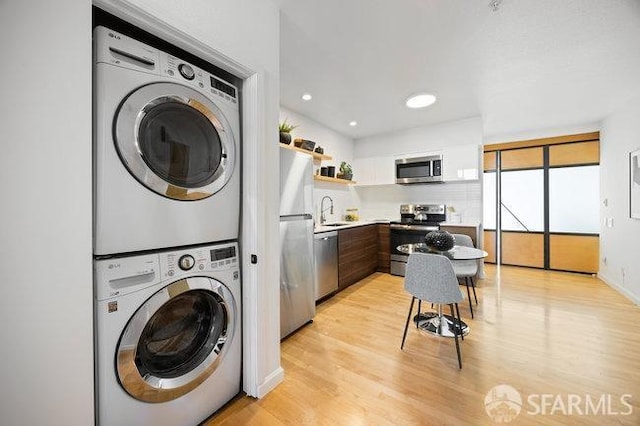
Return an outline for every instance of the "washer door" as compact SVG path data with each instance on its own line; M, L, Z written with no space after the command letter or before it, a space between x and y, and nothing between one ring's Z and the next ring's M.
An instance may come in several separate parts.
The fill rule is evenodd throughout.
M209 197L224 187L233 172L235 160L235 144L230 125L219 108L208 98L194 89L180 84L162 82L143 86L131 93L120 105L114 120L114 137L117 150L125 166L134 177L146 187L163 196L177 200L197 200Z
M204 277L193 277L176 281L154 294L136 311L123 331L116 352L117 379L125 391L138 400L155 403L176 399L194 389L214 372L224 357L234 336L234 327L236 315L236 303L230 291L218 281Z

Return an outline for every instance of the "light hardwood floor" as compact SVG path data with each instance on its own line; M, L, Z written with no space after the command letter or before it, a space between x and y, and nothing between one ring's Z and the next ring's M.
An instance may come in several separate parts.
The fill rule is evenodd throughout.
M476 425L493 424L485 409L485 395L495 385L506 384L515 388L523 398L522 412L511 424L640 425L640 309L596 278L590 276L513 267L486 265L487 278L478 282L479 305L475 309L475 319L471 320L466 299L460 306L462 316L472 330L461 344L463 368L458 370L453 340L432 336L410 327L404 350L399 349L410 299L402 287L402 278L380 273L374 274L318 306L315 320L282 343L282 363L286 376L285 381L260 401L246 397L237 398L212 417L205 425ZM537 409L528 399L540 406L537 394L547 394L546 415L526 413ZM599 415L583 415L589 397ZM602 415L606 413L626 413L630 415ZM562 415L568 412L572 400L572 415ZM597 406L602 397L605 405Z

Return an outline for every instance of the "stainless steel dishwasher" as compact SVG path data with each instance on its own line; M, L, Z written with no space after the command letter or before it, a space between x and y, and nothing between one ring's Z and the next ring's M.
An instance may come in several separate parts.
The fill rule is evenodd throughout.
M338 231L331 231L321 233L314 234L315 281L316 281L315 297L316 301L338 290Z

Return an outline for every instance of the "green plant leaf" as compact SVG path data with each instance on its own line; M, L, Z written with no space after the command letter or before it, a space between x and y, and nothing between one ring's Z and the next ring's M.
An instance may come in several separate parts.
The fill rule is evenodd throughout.
M294 129L298 127L297 125L288 124L287 121L287 119L286 119L281 123L279 125L279 130L280 132L289 133Z
M352 169L351 165L344 161L340 163L340 172L344 174L352 174Z

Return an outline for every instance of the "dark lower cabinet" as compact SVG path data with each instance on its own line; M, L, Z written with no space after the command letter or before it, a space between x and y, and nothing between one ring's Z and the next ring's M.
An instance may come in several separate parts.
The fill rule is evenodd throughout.
M377 224L378 242L378 266L377 271L386 273L390 272L390 224Z
M378 237L378 229L376 224L338 230L338 283L339 291L351 285L377 271L379 262L378 257L379 252Z

